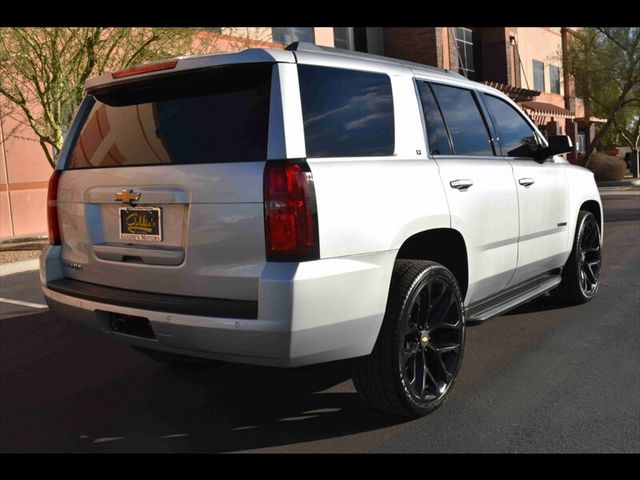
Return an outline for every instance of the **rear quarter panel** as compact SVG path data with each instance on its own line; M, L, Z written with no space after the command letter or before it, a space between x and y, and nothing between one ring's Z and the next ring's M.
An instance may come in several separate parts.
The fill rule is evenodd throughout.
M411 74L408 70L405 75L395 74L390 75L393 93L395 140L394 155L389 157L327 158L307 160L313 174L318 208L320 252L322 258L336 257L392 250L398 250L405 240L414 234L425 230L450 227L449 210L436 162L427 157L421 116Z

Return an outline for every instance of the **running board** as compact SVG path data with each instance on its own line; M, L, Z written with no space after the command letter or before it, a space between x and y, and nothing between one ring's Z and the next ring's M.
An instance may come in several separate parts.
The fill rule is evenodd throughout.
M504 313L532 300L557 286L561 281L561 274L556 271L549 273L513 287L496 295L475 303L467 307L467 322L481 322Z

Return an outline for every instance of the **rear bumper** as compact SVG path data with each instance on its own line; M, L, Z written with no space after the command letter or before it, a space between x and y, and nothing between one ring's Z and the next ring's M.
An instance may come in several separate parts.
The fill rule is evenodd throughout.
M136 346L186 355L233 362L284 367L294 367L368 355L373 348L384 314L395 251L298 263L266 263L260 279L257 319L231 318L162 311L145 304L144 308L88 296L80 297L69 291L48 288L47 283L61 278L61 270L56 264L56 247L52 247L41 256L41 277L45 298L51 310L57 317L95 329ZM109 312L144 317L149 320L156 338L150 339L119 334L109 330Z

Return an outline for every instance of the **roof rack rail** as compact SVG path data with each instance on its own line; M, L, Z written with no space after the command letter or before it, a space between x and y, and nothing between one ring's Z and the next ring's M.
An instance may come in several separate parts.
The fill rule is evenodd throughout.
M288 45L285 50L297 52L323 53L361 59L366 59L399 65L402 65L407 67L420 69L434 73L456 77L469 80L464 76L457 72L414 62L384 56L332 47L320 46L312 43L296 41Z

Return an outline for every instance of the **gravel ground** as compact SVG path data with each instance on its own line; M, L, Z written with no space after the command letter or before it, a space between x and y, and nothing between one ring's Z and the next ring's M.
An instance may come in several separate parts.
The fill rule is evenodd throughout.
M2 242L0 244L0 263L9 263L37 258L47 244L48 240L46 239L29 239L20 241Z

